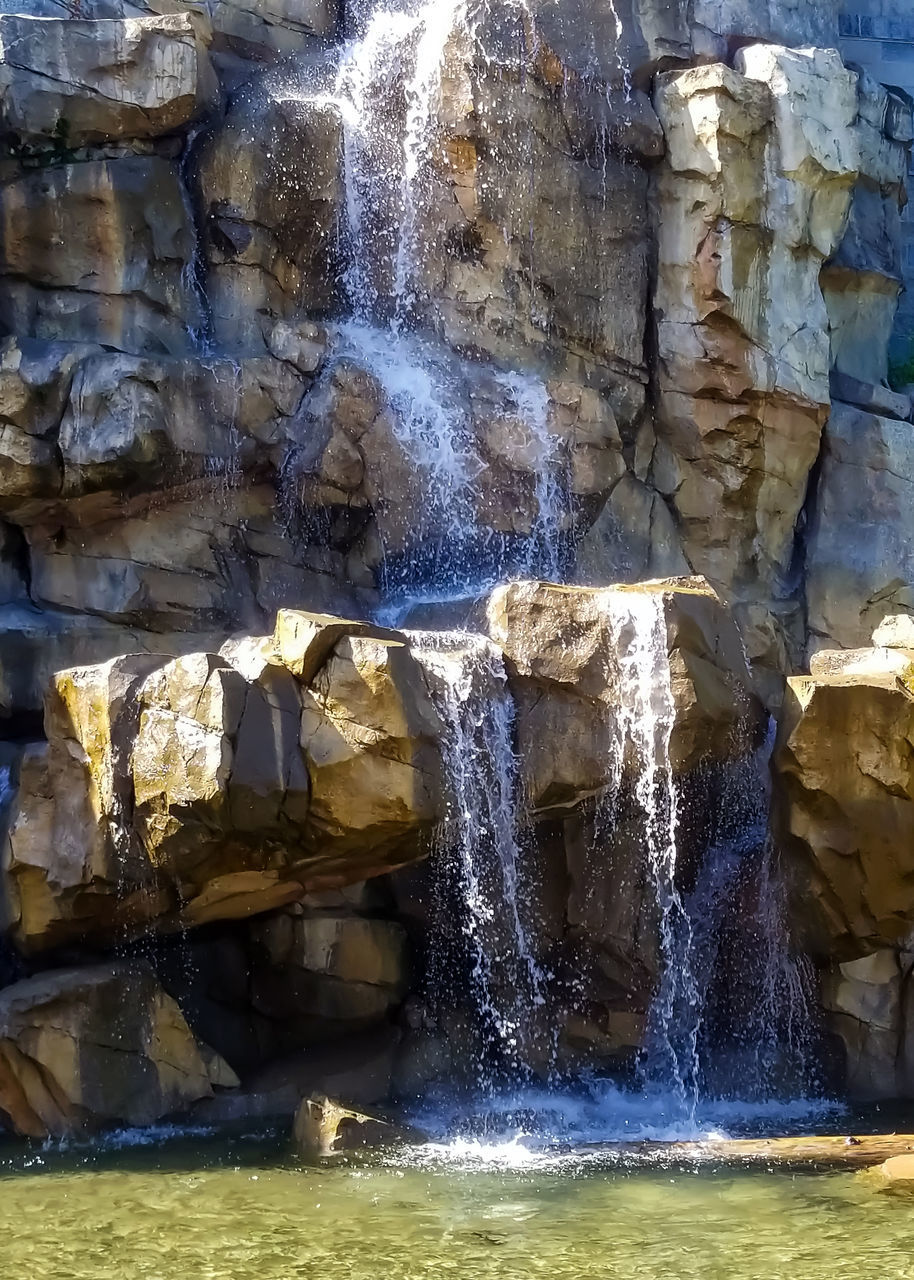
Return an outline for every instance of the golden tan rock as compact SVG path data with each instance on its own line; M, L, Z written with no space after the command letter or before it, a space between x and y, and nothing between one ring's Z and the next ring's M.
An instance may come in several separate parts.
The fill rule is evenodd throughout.
M531 802L535 808L572 804L609 786L623 664L640 642L662 646L657 660L668 664L673 721L669 755L676 773L685 774L702 761L737 759L749 749L760 722L761 711L752 693L738 633L717 596L704 580L684 578L615 588L566 587L536 582L518 582L496 589L488 604L490 634L505 652L518 709L518 738ZM657 637L636 635L629 602L638 597L648 602L644 625L657 627Z
M310 1158L323 1158L339 1153L352 1150L404 1145L424 1141L424 1136L420 1131L368 1112L351 1110L322 1095L303 1100L296 1114L294 1125L294 1140L302 1154Z
M149 654L112 660L100 666L63 671L53 680L46 704L47 745L32 747L25 753L3 858L7 923L20 945L27 949L58 944L81 934L79 901L88 895L95 927L110 931L121 925L136 924L163 911L163 897L153 871L139 853L122 821L130 808L129 788L124 787L123 764L137 726L135 697L138 686L164 660Z
M289 905L312 888L344 886L423 856L442 803L437 721L421 672L400 633L328 616L287 612L280 615L274 636L230 641L223 656L198 652L178 659L144 654L60 673L53 683L46 710L47 746L29 748L22 762L3 861L5 925L22 949L36 950L88 935L105 940L143 927L172 928L254 915Z
M281 662L305 684L310 684L327 661L338 642L347 636L373 636L378 639L406 642L402 634L361 621L356 621L298 610L280 610L277 616L273 639L273 646Z
M820 953L850 959L885 945L900 944L914 922L911 832L914 828L914 691L893 673L882 675L842 675L792 678L788 684L774 765L780 790L782 828L808 888L804 921Z
M867 1184L874 1189L883 1192L909 1195L914 1194L914 1154L903 1154L890 1157L864 1174Z
M306 753L312 786L311 820L327 843L328 852L371 848L375 857L390 845L391 857L402 840L411 841L424 831L430 831L439 815L441 796L440 762L436 747L440 726L418 666L402 641L356 636L342 639L305 694L301 742Z
M798 655L802 642L795 606L781 599L783 576L793 556L796 523L803 505L829 402L828 316L818 273L841 239L859 163L856 79L833 50L789 49L760 44L741 48L731 68L722 62L659 75L655 103L668 144L659 176L659 260L654 301L658 318L660 392L652 480L676 512L689 564L738 601L750 658L768 668L781 669L783 644ZM821 117L833 122L827 134L817 127Z
M147 1125L212 1094L214 1084L229 1088L239 1083L227 1064L195 1040L176 1003L162 991L152 973L140 965L109 965L52 971L7 987L0 995L0 1106L18 1132L34 1137L61 1136L114 1124Z

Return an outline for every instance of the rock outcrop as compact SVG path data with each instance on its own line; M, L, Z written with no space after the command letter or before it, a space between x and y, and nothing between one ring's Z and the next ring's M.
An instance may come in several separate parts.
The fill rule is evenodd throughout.
M660 384L652 478L676 511L689 564L719 588L736 595L750 657L773 669L783 669L787 652L798 654L801 643L790 572L795 533L828 410L830 358L827 309L820 283L822 267L839 246L859 164L856 80L835 53L757 45L740 50L732 67L719 63L660 75L655 100L668 144L657 182L659 263L655 296Z
M38 1138L95 1130L109 1124L147 1125L213 1094L213 1087L233 1087L239 1082L229 1067L214 1052L196 1042L177 1004L161 990L151 972L138 966L109 965L47 972L9 987L0 994L0 1115L18 1134Z
M63 151L125 138L137 140L157 137L187 126L212 105L218 86L206 51L211 34L203 14L174 14L103 22L43 19L13 15L0 17L0 130L17 148L47 148L51 143Z
M844 1044L847 1085L853 1096L869 1099L908 1096L914 1091L914 1053L907 1010L911 991L910 941L914 918L911 833L914 828L914 650L880 648L818 653L813 661L813 675L789 680L775 763L781 835L790 857L797 894L795 917L822 972L823 998L830 1026Z
M403 638L382 628L314 615L279 614L275 639L228 644L225 656L198 653L173 661L149 654L58 674L45 704L46 744L25 750L4 861L6 919L19 945L29 951L92 935L111 941L122 931L160 920L166 928L258 913L298 899L308 888L350 883L424 855L423 837L435 824L441 790L435 746L437 721L420 673Z
M489 630L509 661L509 676L518 710L518 741L530 803L536 812L558 809L607 788L613 744L622 732L620 686L633 675L627 667L640 621L639 606L647 613L645 643L657 642L661 664L669 663L672 719L669 753L674 770L681 777L703 764L733 760L749 747L762 715L751 689L738 633L717 596L702 579L684 579L602 590L518 582L498 589L488 602Z

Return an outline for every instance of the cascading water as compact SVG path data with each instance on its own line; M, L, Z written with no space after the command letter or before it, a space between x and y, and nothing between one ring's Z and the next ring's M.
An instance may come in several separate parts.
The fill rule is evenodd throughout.
M452 354L421 334L424 277L435 237L421 219L431 202L449 44L456 40L478 50L479 36L465 0L366 0L350 16L351 36L342 53L332 90L303 96L336 107L341 118L344 181L343 282L348 319L336 328L335 354L356 360L373 374L392 412L394 434L421 479L422 500L416 504L410 546L392 551L386 546L382 519L378 531L384 555L381 582L389 619L408 612L410 604L454 599L480 593L498 581L517 574L562 578L571 498L557 436L550 431L550 401L544 381L530 372L487 370L482 366L459 367ZM521 469L532 477L530 529L520 534L495 531L482 517L479 478L487 467L471 402L474 374L487 374L502 402L499 409L521 423L517 451L523 454Z
M631 764L635 779L633 791L641 817L644 847L658 909L661 962L660 983L650 1014L642 1071L645 1081L668 1088L694 1113L698 1073L697 1049L699 990L693 966L692 927L677 882L678 798L670 751L675 712L667 650L667 626L661 594L619 591L607 595L607 612L612 648L618 656L618 707L610 777L616 788L626 765Z
M700 793L701 816L690 811L692 843L699 828L702 844L689 891L683 886L689 877L680 863L680 825L683 802L670 753L675 711L662 593L616 590L605 595L611 650L616 654L617 702L608 773L607 809L598 828L611 828L627 774L656 905L660 958L659 980L650 1013L638 1074L646 1093L665 1096L671 1110L693 1124L700 1104L727 1092L722 1081L738 1079L737 1096L759 1102L809 1084L811 1010L805 968L792 954L773 849L767 834L769 799L767 773L773 734L755 751L744 749L738 762L707 772ZM721 1001L729 987L734 963L742 968L739 1000ZM737 918L738 947L751 946L751 961L726 944Z
M514 704L508 688L502 652L485 637L464 632L419 632L412 635L415 655L424 669L432 697L444 726L443 755L449 788L446 815L438 837L438 856L450 871L462 915L460 926L481 1042L478 1084L482 1090L529 1081L534 1058L548 1070L549 1045L543 1042L540 1021L549 976L538 963L529 932L528 886L525 882L518 808L519 781L514 742Z
M607 754L607 792L596 823L593 855L597 863L622 823L642 850L656 925L659 969L634 1088L622 1091L608 1080L568 1077L555 1068L555 1020L562 1005L562 984L538 958L530 940L541 927L531 909L538 895L520 837L518 767L513 744L514 714L500 651L483 637L459 633L414 633L412 641L445 728L444 757L451 795L436 854L451 870L447 909L461 912L464 969L470 971L461 994L473 1002L484 1045L477 1066L475 1121L451 1114L447 1120L485 1134L517 1131L570 1141L636 1134L644 1136L695 1136L731 1122L760 1122L788 1114L804 1115L810 1013L802 966L793 958L782 910L776 864L766 833L768 798L765 777L772 736L753 752L749 740L737 763L710 769L699 781L701 816L689 812L689 856L683 860L681 823L695 797L682 795L672 753L676 716L664 599L661 592L619 589L604 593L609 674L615 689ZM436 933L430 985L453 997L454 955L441 933Z

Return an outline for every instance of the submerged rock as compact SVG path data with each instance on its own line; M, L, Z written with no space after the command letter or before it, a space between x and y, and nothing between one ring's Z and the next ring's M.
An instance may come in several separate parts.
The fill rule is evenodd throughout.
M859 1177L865 1184L876 1191L909 1195L914 1194L914 1155L906 1154L891 1157L873 1168L862 1172Z
M294 1139L298 1148L305 1157L320 1158L358 1149L396 1146L421 1142L426 1139L420 1131L384 1118L377 1114L351 1110L323 1096L317 1096L303 1100L299 1108L294 1123Z

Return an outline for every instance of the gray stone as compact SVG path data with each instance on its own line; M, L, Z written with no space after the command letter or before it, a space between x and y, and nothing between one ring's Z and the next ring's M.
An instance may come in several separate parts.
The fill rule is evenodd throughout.
M185 274L195 249L190 214L176 166L158 156L132 156L114 160L98 160L32 170L0 187L2 239L0 246L0 302L5 308L8 325L19 335L44 339L95 342L128 351L185 353L190 345L189 330L199 326L202 316Z
M882 417L836 401L825 432L821 468L807 543L806 581L811 646L853 648L869 644L874 628L888 615L914 611L914 425Z
M185 127L211 103L217 89L206 49L211 32L201 16L178 15L107 21L47 19L5 15L0 16L0 129L20 144L65 150L118 138L149 138Z

